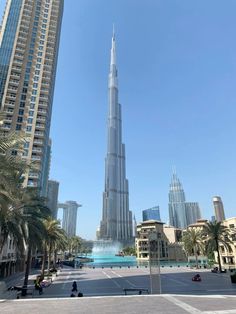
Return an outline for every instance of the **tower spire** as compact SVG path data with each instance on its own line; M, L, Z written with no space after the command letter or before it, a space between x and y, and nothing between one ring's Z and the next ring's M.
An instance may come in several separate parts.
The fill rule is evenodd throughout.
M115 28L113 23L113 30L112 39L111 54L111 66L114 65L116 65L116 53L115 38Z
M113 34L112 36L115 40L115 24L113 22Z

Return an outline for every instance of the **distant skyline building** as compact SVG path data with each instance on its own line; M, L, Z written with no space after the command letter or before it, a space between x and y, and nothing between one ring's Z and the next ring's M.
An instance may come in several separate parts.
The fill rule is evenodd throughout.
M48 180L47 197L47 205L50 210L51 210L51 214L54 219L57 219L58 207L58 198L59 186L59 182L52 180Z
M129 194L128 181L126 177L125 154L125 146L122 142L122 125L121 106L118 101L118 79L116 62L116 58L115 35L113 30L111 53L110 68L108 90L108 130L107 153L105 160L105 189L103 195L103 202L102 219L100 225L100 239L116 241L122 243L128 243L132 238L132 213L129 209Z
M161 220L160 215L160 211L159 206L157 206L147 209L143 210L142 213L143 221L152 220L162 221Z
M198 202L186 202L184 189L175 171L174 171L172 175L169 193L169 215L170 225L178 228L185 229L188 225L196 223L197 219L201 219L201 212Z
M25 186L41 187L41 195L46 196L50 154L50 146L49 137L52 109L59 45L64 0L7 0L4 14L0 29L0 110L6 114L3 127L5 132L22 131L26 133L27 139L24 145L24 149L23 153L17 150L12 151L12 155L18 155L29 162L33 161L36 166L25 175Z
M211 216L211 222L215 222L216 220L215 216L213 216L215 215Z
M186 212L185 205L185 194L181 183L177 176L176 172L173 172L170 185L169 196L169 215L170 225L175 227L178 228L186 228L187 224Z
M225 220L225 215L223 203L220 196L214 196L213 199L213 204L215 212L215 218L217 222L221 222L221 221Z
M58 204L58 208L63 208L63 214L62 227L70 238L76 235L77 217L77 211L79 207L82 207L75 201L67 201L64 203L60 203Z
M193 224L197 222L197 220L201 219L201 213L199 205L197 202L186 202L185 205L186 214L187 226L191 224Z

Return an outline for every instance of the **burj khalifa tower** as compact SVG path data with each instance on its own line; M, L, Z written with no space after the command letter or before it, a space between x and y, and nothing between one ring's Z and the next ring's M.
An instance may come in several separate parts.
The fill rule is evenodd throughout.
M105 190L103 194L103 206L102 219L100 225L100 234L99 238L103 240L111 240L115 242L119 242L124 244L130 242L132 238L132 213L129 209L129 196L128 181L126 178L125 155L125 146L122 142L122 127L121 106L118 101L118 79L116 63L116 54L115 35L113 30L111 53L110 69L108 87L108 131L107 154L105 160Z

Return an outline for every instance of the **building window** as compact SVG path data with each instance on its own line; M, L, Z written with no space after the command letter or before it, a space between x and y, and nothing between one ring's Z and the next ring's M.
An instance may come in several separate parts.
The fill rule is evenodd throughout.
M23 122L23 117L20 116L17 118L17 122Z
M24 110L23 109L19 109L19 115L24 115Z
M21 125L20 124L16 124L16 129L17 131L21 130Z
M30 125L31 124L33 123L33 119L32 118L28 118L27 121Z
M31 132L32 130L32 126L27 126L26 129L27 132Z

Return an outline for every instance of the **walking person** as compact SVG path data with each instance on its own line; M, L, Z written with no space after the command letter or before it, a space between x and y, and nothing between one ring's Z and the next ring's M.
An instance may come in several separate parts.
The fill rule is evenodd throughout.
M76 281L73 281L72 288L72 292L77 292L77 285Z

